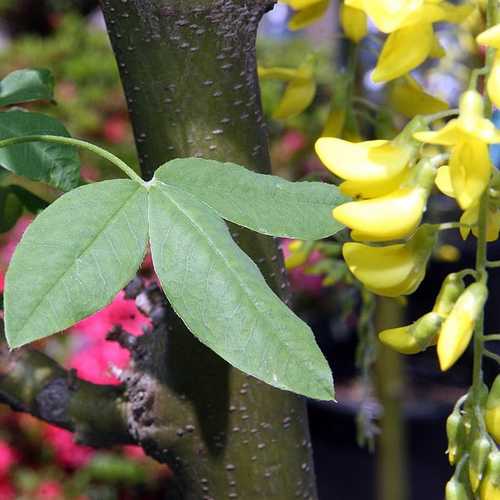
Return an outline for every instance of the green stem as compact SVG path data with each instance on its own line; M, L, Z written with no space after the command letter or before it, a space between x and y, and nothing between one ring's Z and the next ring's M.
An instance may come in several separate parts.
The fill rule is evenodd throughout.
M453 116L459 115L459 111L457 107L453 109L447 110L437 113L430 115L426 117L426 121L429 125L430 124L435 121L436 121Z
M500 334L487 334L489 335L484 335L483 338L485 342L496 341L500 341Z
M499 364L500 364L500 355L499 355L488 350L484 350L483 355L495 361Z
M497 261L487 261L486 263L486 267L491 268L496 268L500 267L500 260L495 260Z
M100 147L82 140L80 140L68 137L48 135L28 135L28 136L8 138L0 141L0 148L7 147L12 145L30 142L41 142L54 143L73 146L88 150L111 162L126 174L131 179L143 185L145 184L144 180L129 166L123 161L108 151Z

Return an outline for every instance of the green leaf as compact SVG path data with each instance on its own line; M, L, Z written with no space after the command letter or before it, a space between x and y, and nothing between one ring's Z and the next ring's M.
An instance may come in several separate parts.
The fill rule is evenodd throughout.
M10 347L18 347L65 329L110 303L117 293L131 280L142 261L147 246L147 191L135 182L128 180L112 180L84 186L70 192L57 200L41 213L29 227L16 250L6 276L5 301L5 332Z
M31 213L36 214L47 207L49 203L26 189L21 186L17 185L8 186L9 191L15 194L19 199L22 203L25 208Z
M80 164L79 157L76 149L72 146L42 142L31 142L0 148L0 165L17 174L35 180L45 182L66 191L70 190L78 185ZM45 134L69 137L69 133L62 124L53 118L43 114L13 110L0 113L0 139L30 135Z
M150 189L149 204L150 237L154 266L171 305L187 326L201 341L234 366L276 387L289 390L315 398L329 400L333 398L333 384L329 367L317 345L311 331L269 288L256 265L233 241L225 224L211 209L188 193L157 181Z
M23 206L18 196L8 188L0 187L0 234L9 231L16 223L23 211Z
M49 70L41 69L36 70L32 69L16 70L8 75L0 82L0 106L4 106L38 100L53 100L54 94L54 78Z
M316 240L332 235L345 227L332 218L332 209L347 201L335 186L317 182L290 182L278 177L255 173L238 165L196 158L176 159L157 169L155 177L164 183L173 185L187 191L213 208L222 218L263 234L307 240Z

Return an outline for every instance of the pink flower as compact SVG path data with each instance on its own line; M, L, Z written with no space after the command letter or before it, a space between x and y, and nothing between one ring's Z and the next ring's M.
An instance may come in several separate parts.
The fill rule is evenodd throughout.
M84 347L78 352L72 355L69 361L69 366L77 370L78 376L83 379L98 384L119 384L120 382L110 371L111 367L122 369L127 367L130 361L130 353L124 349L117 343L104 340L100 340L92 343Z
M100 311L93 315L76 324L74 329L83 334L88 338L96 340L104 339L107 333L115 326L120 325L123 329L132 334L137 336L142 334L142 327L150 325L150 320L142 315L138 310L133 300L125 300L123 290L117 296L112 303Z
M127 136L128 132L128 120L123 116L117 114L110 117L105 121L104 128L104 136L106 140L113 144L118 144L124 142Z
M145 458L146 456L142 448L138 446L132 445L127 445L122 447L123 452L126 457L137 460L141 460Z
M0 441L0 478L7 476L11 468L14 464L18 462L19 458L17 451L4 441Z
M0 481L0 500L15 500L17 497L15 489L11 483L8 478L5 478Z
M0 293L3 293L4 289L4 285L5 281L4 275L0 269Z
M32 221L34 216L23 216L18 221L14 227L0 238L0 268L7 266L24 232Z
M56 481L52 480L47 480L40 483L35 493L35 500L64 500L64 492L61 484Z
M323 256L318 250L313 250L304 265L291 269L288 272L290 283L293 290L299 292L304 292L316 296L321 294L323 286L322 287L323 276L307 274L307 268L321 260L322 260ZM283 239L281 243L281 248L286 259L291 253L289 246L295 240L287 239Z
M306 146L307 141L305 136L300 132L296 130L289 130L283 135L282 140L282 145L291 155L302 149Z
M62 466L74 469L84 466L90 461L95 452L92 448L80 445L74 443L72 433L63 429L47 424L44 428L44 437L52 447L54 451L56 459Z

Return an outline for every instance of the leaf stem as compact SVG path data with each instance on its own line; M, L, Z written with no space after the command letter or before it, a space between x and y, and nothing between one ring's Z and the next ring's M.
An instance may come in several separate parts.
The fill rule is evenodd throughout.
M497 260L493 261L487 261L486 263L486 267L491 268L496 268L500 267L500 260Z
M426 118L426 122L429 124L435 121L439 120L453 116L459 115L459 111L457 107L452 109L446 110L441 112L430 115Z
M484 356L493 360L500 364L500 355L485 349L483 353Z
M100 147L88 142L70 137L47 135L30 135L26 136L8 138L0 141L0 148L8 147L12 145L30 142L41 142L54 143L73 146L88 150L96 154L109 161L121 170L131 179L142 185L145 185L145 181L128 165L122 160L108 151Z
M496 341L500 341L500 334L487 334L489 335L484 335L483 338L485 342Z

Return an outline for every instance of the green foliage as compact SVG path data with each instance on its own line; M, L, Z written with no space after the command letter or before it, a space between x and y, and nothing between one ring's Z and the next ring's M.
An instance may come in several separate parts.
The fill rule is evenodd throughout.
M39 216L30 227L17 248L6 277L5 308L6 337L11 347L17 347L64 329L106 305L134 274L144 255L149 232L154 266L170 303L194 335L234 366L274 386L320 399L333 399L333 383L328 365L316 344L311 330L281 302L268 286L258 268L233 240L219 214L202 201L212 202L225 218L228 214L237 222L245 222L249 227L262 228L272 234L303 234L308 223L316 234L330 234L342 228L331 223L331 209L343 201L334 187L312 183L292 184L273 177L252 173L238 166L190 158L165 164L151 182L124 180L107 181L78 188L60 198ZM233 185L243 198L239 212L232 211L230 201L224 202L216 196L200 200L175 184L180 178L166 175L170 168L188 171L196 167L210 187ZM291 201L301 200L299 210L291 208ZM315 221L311 219L314 210L318 210ZM324 207L320 210L317 206L319 200ZM308 198L313 200L309 207L306 202Z
M8 170L31 179L45 182L66 191L78 186L80 163L76 149L72 146L39 142L29 143L9 146L0 150L0 164ZM13 110L8 112L0 113L0 139L4 139L32 134L38 134L55 135L69 137L69 134L63 125L55 119L43 114Z
M6 276L5 305L6 336L11 347L17 347L65 329L110 303L114 297L132 278L142 261L146 250L147 236L147 191L135 182L128 180L113 180L81 187L70 192L56 201L43 212L29 228L17 248Z
M4 79L0 81L0 106L4 106L39 100L45 100L49 101L53 99L54 81L52 74L47 70L36 70L27 69L15 71L7 75Z
M329 368L319 349L309 328L290 311L269 288L256 265L243 253L232 239L226 226L208 207L187 193L159 182L151 188L149 208L151 246L154 266L167 296L175 311L198 338L234 366L272 385L320 399L332 399L333 387Z
M344 227L331 217L332 208L347 201L336 186L315 182L307 182L293 183L271 175L256 174L238 165L192 158L171 161L157 170L155 177L165 183L174 185L192 194L215 210L222 218L260 233L269 235L310 240L320 239L336 233Z

